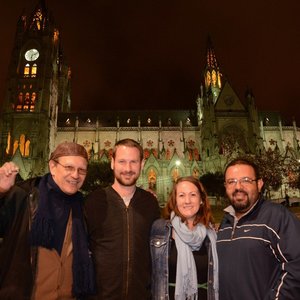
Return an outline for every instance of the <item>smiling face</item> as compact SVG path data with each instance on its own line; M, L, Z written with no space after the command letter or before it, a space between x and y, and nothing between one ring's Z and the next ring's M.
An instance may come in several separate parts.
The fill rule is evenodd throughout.
M188 181L182 181L177 184L176 189L176 203L178 210L182 216L186 218L188 225L192 225L197 213L199 210L202 203L200 194L198 188L192 183Z
M88 164L86 159L80 156L62 156L57 159L57 162L53 160L49 160L49 169L54 181L65 194L71 195L76 193L82 186L86 177L86 174L83 174L87 169Z
M225 178L225 182L226 192L229 199L236 212L236 216L239 217L251 209L258 199L259 198L259 194L263 186L263 181L260 179L256 180L255 172L252 166L244 164L237 164L229 167L226 171ZM239 180L246 177L247 177L256 181L240 183ZM235 185L230 185L226 183L231 179L238 179Z
M137 180L138 180L142 167L142 163L139 150L135 147L131 147L123 145L119 145L116 150L115 155L111 162L111 167L114 173L115 182L118 186L129 187L135 186Z

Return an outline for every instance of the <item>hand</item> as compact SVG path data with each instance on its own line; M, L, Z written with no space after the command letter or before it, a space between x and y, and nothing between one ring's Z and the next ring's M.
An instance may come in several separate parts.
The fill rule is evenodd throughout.
M15 164L12 162L6 162L0 169L0 193L4 193L10 190L11 187L15 184L15 180L17 175L19 171L19 167Z

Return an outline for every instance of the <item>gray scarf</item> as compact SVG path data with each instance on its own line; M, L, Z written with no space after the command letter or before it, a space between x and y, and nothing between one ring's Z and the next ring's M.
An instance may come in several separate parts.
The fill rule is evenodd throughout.
M208 236L211 242L214 265L214 287L216 299L218 299L218 264L216 248L216 233L210 228L207 229L203 224L197 224L194 230L190 230L185 223L181 222L181 218L177 216L172 211L171 216L171 223L174 229L174 234L177 251L178 252L177 259L176 281L175 292L175 299L178 300L198 300L197 281L197 274L196 267L192 252L200 249L206 236Z

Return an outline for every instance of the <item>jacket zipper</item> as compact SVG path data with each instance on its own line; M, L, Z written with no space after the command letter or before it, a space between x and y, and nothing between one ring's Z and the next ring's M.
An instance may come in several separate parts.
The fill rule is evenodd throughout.
M130 258L130 239L129 222L129 211L128 207L126 207L126 211L127 227L127 270L126 274L127 274L126 283L125 296L127 300L128 294L129 284L129 280Z
M237 221L234 217L234 222L231 235L231 241L233 239L234 235L238 220Z

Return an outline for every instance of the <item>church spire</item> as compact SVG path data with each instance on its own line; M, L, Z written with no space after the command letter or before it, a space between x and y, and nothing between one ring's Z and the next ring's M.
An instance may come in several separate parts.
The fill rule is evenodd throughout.
M222 75L217 61L214 49L212 43L211 39L208 35L207 41L206 58L206 64L204 73L205 83L205 89L207 94L212 94L213 99L215 104L215 102L219 95L220 91L222 87L221 79Z
M44 31L47 27L48 24L47 24L49 20L48 13L45 2L45 0L39 0L34 10L33 11L32 16L31 14L28 24L29 22L28 30L37 31Z

